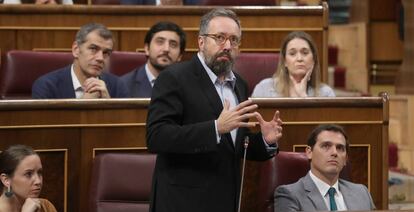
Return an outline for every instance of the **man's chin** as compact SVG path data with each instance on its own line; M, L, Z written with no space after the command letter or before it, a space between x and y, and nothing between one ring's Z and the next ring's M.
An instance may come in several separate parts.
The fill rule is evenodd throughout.
M165 69L170 65L172 64L161 64L157 63L159 64L153 64L153 67L160 71L164 70Z
M89 76L87 77L97 77L101 75L103 71L104 70L98 70L92 69L94 70L89 70L88 73Z

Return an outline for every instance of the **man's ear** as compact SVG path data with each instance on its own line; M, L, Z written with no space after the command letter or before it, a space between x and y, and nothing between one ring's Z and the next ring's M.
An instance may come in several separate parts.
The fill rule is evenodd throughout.
M74 58L78 58L79 56L79 46L77 42L75 40L72 45L72 53L74 57Z
M150 49L149 44L145 43L144 46L144 51L146 56L149 57L149 47Z
M306 155L309 160L313 159L312 158L312 148L309 146L307 146L305 150Z
M346 159L344 163L344 165L345 167L349 159L348 154L346 155Z
M198 45L200 50L202 50L204 48L205 42L204 37L202 36L198 36Z

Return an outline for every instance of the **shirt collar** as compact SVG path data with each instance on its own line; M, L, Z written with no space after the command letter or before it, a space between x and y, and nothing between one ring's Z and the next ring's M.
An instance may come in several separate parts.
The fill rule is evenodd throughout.
M197 55L200 61L207 73L209 77L213 84L217 83L221 83L218 80L218 78L214 73L206 64L203 57L199 51L197 54ZM225 80L223 81L230 83L230 84L234 90L236 79L236 78L233 72L231 71L225 76Z
M149 81L152 87L154 86L155 81L156 77L153 75L149 69L148 64L146 64L145 67L146 74Z
M313 174L311 170L310 169L309 173L312 180L315 184L317 187L319 191L323 197L326 196L327 193L330 187L334 187L338 193L339 190L338 185L338 179L333 186L331 186L326 183Z
M71 76L73 85L74 91L78 91L78 90L82 89L82 84L81 86L80 82L77 77L74 71L74 66L72 63L71 68Z

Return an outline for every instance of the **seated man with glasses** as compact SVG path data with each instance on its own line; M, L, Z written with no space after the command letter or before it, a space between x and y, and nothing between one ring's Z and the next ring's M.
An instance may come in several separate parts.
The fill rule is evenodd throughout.
M147 145L150 152L157 154L157 162L154 170L151 207L150 211L156 212L179 211L219 211L232 212L237 211L240 191L241 173L240 169L245 147L247 152L247 159L258 160L266 160L274 156L277 152L277 143L282 135L282 123L277 110L272 120L266 122L256 110L258 106L248 99L247 83L237 74L232 71L235 58L239 52L241 33L240 21L233 11L222 8L217 8L204 15L201 19L198 41L199 52L189 61L173 64L160 74L155 82L148 111L147 126ZM262 132L254 134L249 132L248 127L254 127L256 123L247 123L248 118L257 118ZM249 144L244 146L244 141Z

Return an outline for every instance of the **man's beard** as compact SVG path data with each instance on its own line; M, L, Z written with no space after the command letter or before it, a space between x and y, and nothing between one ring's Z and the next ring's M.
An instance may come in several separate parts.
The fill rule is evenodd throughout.
M206 64L217 76L224 75L225 75L230 72L233 66L234 60L230 53L228 52L220 52L222 53L218 53L211 57L207 57L207 55L205 59ZM222 57L226 55L229 60L217 60L217 58Z
M152 66L160 72L162 71L169 66L173 64L171 63L172 64L163 65L158 63L157 60L158 57L154 59L149 58L149 62L150 62ZM163 55L161 56L165 56L171 61L173 60L167 55Z

